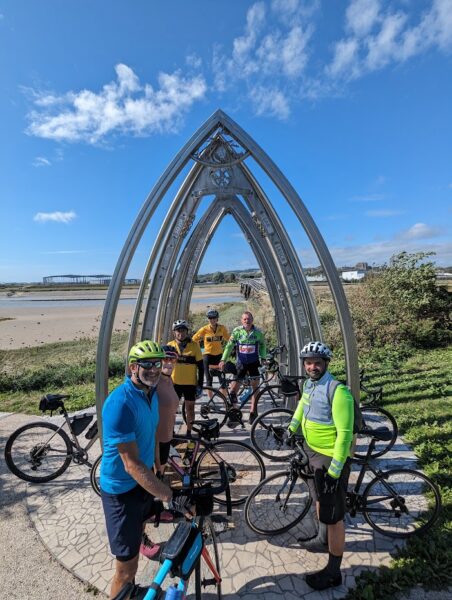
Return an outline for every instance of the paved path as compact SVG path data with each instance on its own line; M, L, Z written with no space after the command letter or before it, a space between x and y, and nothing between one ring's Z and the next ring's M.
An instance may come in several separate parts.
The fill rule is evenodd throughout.
M286 534L266 539L255 534L246 527L242 510L235 509L228 529L219 535L224 597L230 600L282 599L329 600L344 597L348 587L354 586L355 576L363 569L389 563L397 542L377 535L360 519L347 519L346 548L343 564L344 586L321 593L312 591L303 580L303 574L323 567L327 557L297 549L297 537L314 527L309 519ZM57 481L39 485L27 484L8 474L3 463L0 474L2 483L11 490L14 485L15 501L24 501L31 522L44 545L59 562L79 579L104 593L108 591L113 571L113 560L109 552L100 500L90 487L88 469L73 464ZM3 447L8 433L31 418L20 415L0 415L0 433L1 453L3 462ZM403 460L403 464L414 464L415 456L399 439L392 452L387 454L384 463ZM152 578L154 563L141 559L137 581L147 583ZM149 526L148 533L156 540L167 535L164 528L158 529ZM9 509L14 505L11 501L9 507L1 507L4 522L10 518ZM86 590L81 587L78 595L65 594L65 598L85 598ZM246 439L248 432L236 432L226 436ZM267 464L268 473L281 467ZM99 450L93 448L92 457L98 456ZM59 588L53 597L63 597ZM14 596L13 590L8 597L25 597L24 595ZM24 562L25 553L16 560ZM31 543L27 535L24 544Z

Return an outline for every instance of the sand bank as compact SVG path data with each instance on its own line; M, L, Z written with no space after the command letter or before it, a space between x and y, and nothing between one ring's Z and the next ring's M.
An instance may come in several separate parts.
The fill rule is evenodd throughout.
M8 299L5 293L0 294L0 349L14 349L60 341L69 341L87 337L97 337L106 295L105 290L76 290L72 291L18 293ZM190 308L194 312L203 312L209 306L221 303L239 297L239 286L200 286L195 287ZM122 302L118 306L114 327L116 332L129 331L135 305L134 301L137 291L125 290L121 297ZM98 301L91 305L82 305L85 302ZM14 303L8 301L15 299Z

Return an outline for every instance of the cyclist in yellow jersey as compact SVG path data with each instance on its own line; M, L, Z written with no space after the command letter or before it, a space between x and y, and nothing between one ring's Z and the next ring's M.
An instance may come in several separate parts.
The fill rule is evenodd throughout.
M174 347L178 355L176 365L171 375L174 385L175 390L179 398L184 398L187 418L187 434L191 434L192 422L195 418L195 409L194 404L196 399L202 395L202 388L204 376L204 371L202 355L199 344L191 339L188 334L188 325L187 321L179 319L173 323L173 328L174 340L168 342L168 346Z
M229 337L228 329L225 326L218 323L219 315L218 311L214 309L210 309L206 315L210 323L202 327L193 335L192 340L204 345L204 350L203 357L205 380L207 386L212 386L212 376L208 367L218 368L222 355L224 347ZM212 392L208 395L211 396Z

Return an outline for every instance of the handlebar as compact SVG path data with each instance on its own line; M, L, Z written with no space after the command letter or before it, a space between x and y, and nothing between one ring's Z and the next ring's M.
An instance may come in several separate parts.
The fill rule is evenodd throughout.
M227 490L229 483L229 479L224 461L219 463L221 483L217 486L212 486L212 482L207 481L199 487L193 487L190 489L173 490L174 497L183 495L188 496L196 503L196 499L209 497L220 494Z

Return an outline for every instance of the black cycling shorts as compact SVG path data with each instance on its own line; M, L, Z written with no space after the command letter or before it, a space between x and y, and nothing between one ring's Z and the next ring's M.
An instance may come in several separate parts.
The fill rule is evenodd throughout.
M348 481L350 474L350 462L348 458L342 470L336 495L334 510L334 521L337 522L343 520L346 510L346 496L348 485ZM315 472L319 471L323 473L328 470L331 463L332 457L315 452L304 442L303 447L308 457L310 470L315 477ZM307 483L309 487L312 498L317 502L319 499L314 479L307 479Z
M213 381L213 377L209 369L210 365L218 365L221 360L222 354L217 355L205 354L203 356L204 370L206 385L211 386Z
M159 457L160 463L161 465L165 465L167 463L169 455L171 443L170 441L166 442L159 442Z
M192 385L186 385L174 384L174 388L180 400L183 397L185 401L196 401L196 386Z
M144 522L157 512L157 502L154 497L137 484L131 491L119 494L111 494L101 490L101 497L105 516L106 526L111 551L118 561L123 562L131 560L138 555L142 537Z
M241 379L248 375L252 377L261 375L259 373L260 362L256 362L245 364L238 362L237 365L237 379Z

